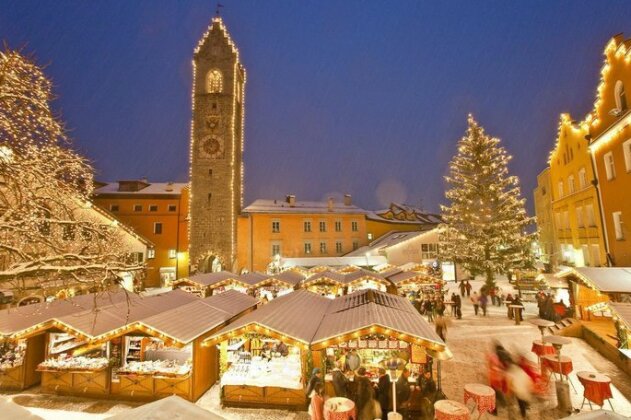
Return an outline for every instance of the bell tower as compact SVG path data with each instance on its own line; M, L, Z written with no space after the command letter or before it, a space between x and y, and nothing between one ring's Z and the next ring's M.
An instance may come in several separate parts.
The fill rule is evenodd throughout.
M240 62L238 49L231 39L221 18L216 16L194 50L193 63L191 142L190 147L190 181L191 185L189 235L189 251L192 271L203 272L234 269L236 265L237 218L241 210L243 193L243 146L245 69Z

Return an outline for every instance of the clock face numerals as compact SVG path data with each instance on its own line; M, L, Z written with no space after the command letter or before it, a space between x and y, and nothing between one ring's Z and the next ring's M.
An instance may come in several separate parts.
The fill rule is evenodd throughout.
M201 153L203 157L208 157L214 159L218 159L223 157L223 142L221 138L214 135L210 135L203 138L201 142Z

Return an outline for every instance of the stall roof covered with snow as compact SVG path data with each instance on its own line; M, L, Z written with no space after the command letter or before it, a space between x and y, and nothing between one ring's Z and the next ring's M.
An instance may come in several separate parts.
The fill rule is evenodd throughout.
M589 287L604 293L631 293L631 268L627 267L576 267L563 272L557 277L573 277L583 282Z

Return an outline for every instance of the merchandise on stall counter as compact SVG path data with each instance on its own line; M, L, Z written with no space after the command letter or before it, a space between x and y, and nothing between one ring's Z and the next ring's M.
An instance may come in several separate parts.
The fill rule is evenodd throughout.
M253 357L249 360L245 358L240 362L235 363L224 374L221 379L221 386L230 385L244 385L260 387L277 387L291 389L303 389L301 378L302 378L300 357L296 354L285 357L275 357L270 360L257 356Z
M95 358L91 358L79 356L80 357L68 357L64 358L62 357L55 359L48 359L38 365L38 369L45 370L58 370L65 371L63 370L82 371L96 371L104 369L109 366L109 359L103 357Z
M8 342L0 343L0 371L4 371L12 369L20 366L23 364L26 350L26 340L20 340L17 342Z
M118 375L133 374L168 376L182 376L186 375L191 371L191 367L190 363L181 363L170 360L159 360L155 361L135 361L127 363L127 365L117 370Z

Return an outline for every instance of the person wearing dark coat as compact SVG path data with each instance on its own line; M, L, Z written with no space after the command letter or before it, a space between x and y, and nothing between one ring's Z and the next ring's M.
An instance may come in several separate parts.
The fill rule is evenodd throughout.
M387 418L387 414L391 409L391 396L392 384L390 378L385 369L381 368L379 370L378 393L378 400L380 404L382 411L382 418Z
M357 388L356 407L358 420L374 420L374 410L373 401L375 397L374 389L369 379L365 376L366 370L364 367L360 367L357 371L355 378Z
M405 419L407 412L407 408L409 404L409 400L411 395L411 391L408 379L410 372L407 368L404 368L399 378L397 379L395 387L396 391L396 404L397 412L400 412Z
M309 381L308 386L306 393L307 398L310 398L311 394L315 389L316 383L321 383L323 387L324 385L322 378L322 374L320 368L314 368L312 372L312 375Z
M460 291L460 294L463 298L465 295L466 287L465 282L464 280L461 280L459 287Z
M348 386L349 380L340 369L341 368L337 367L333 369L332 376L332 382L334 389L336 397L341 397L348 398Z
M462 319L462 310L461 312L462 305L462 301L460 296L459 295L455 295L454 302L455 313L457 318L460 319Z

